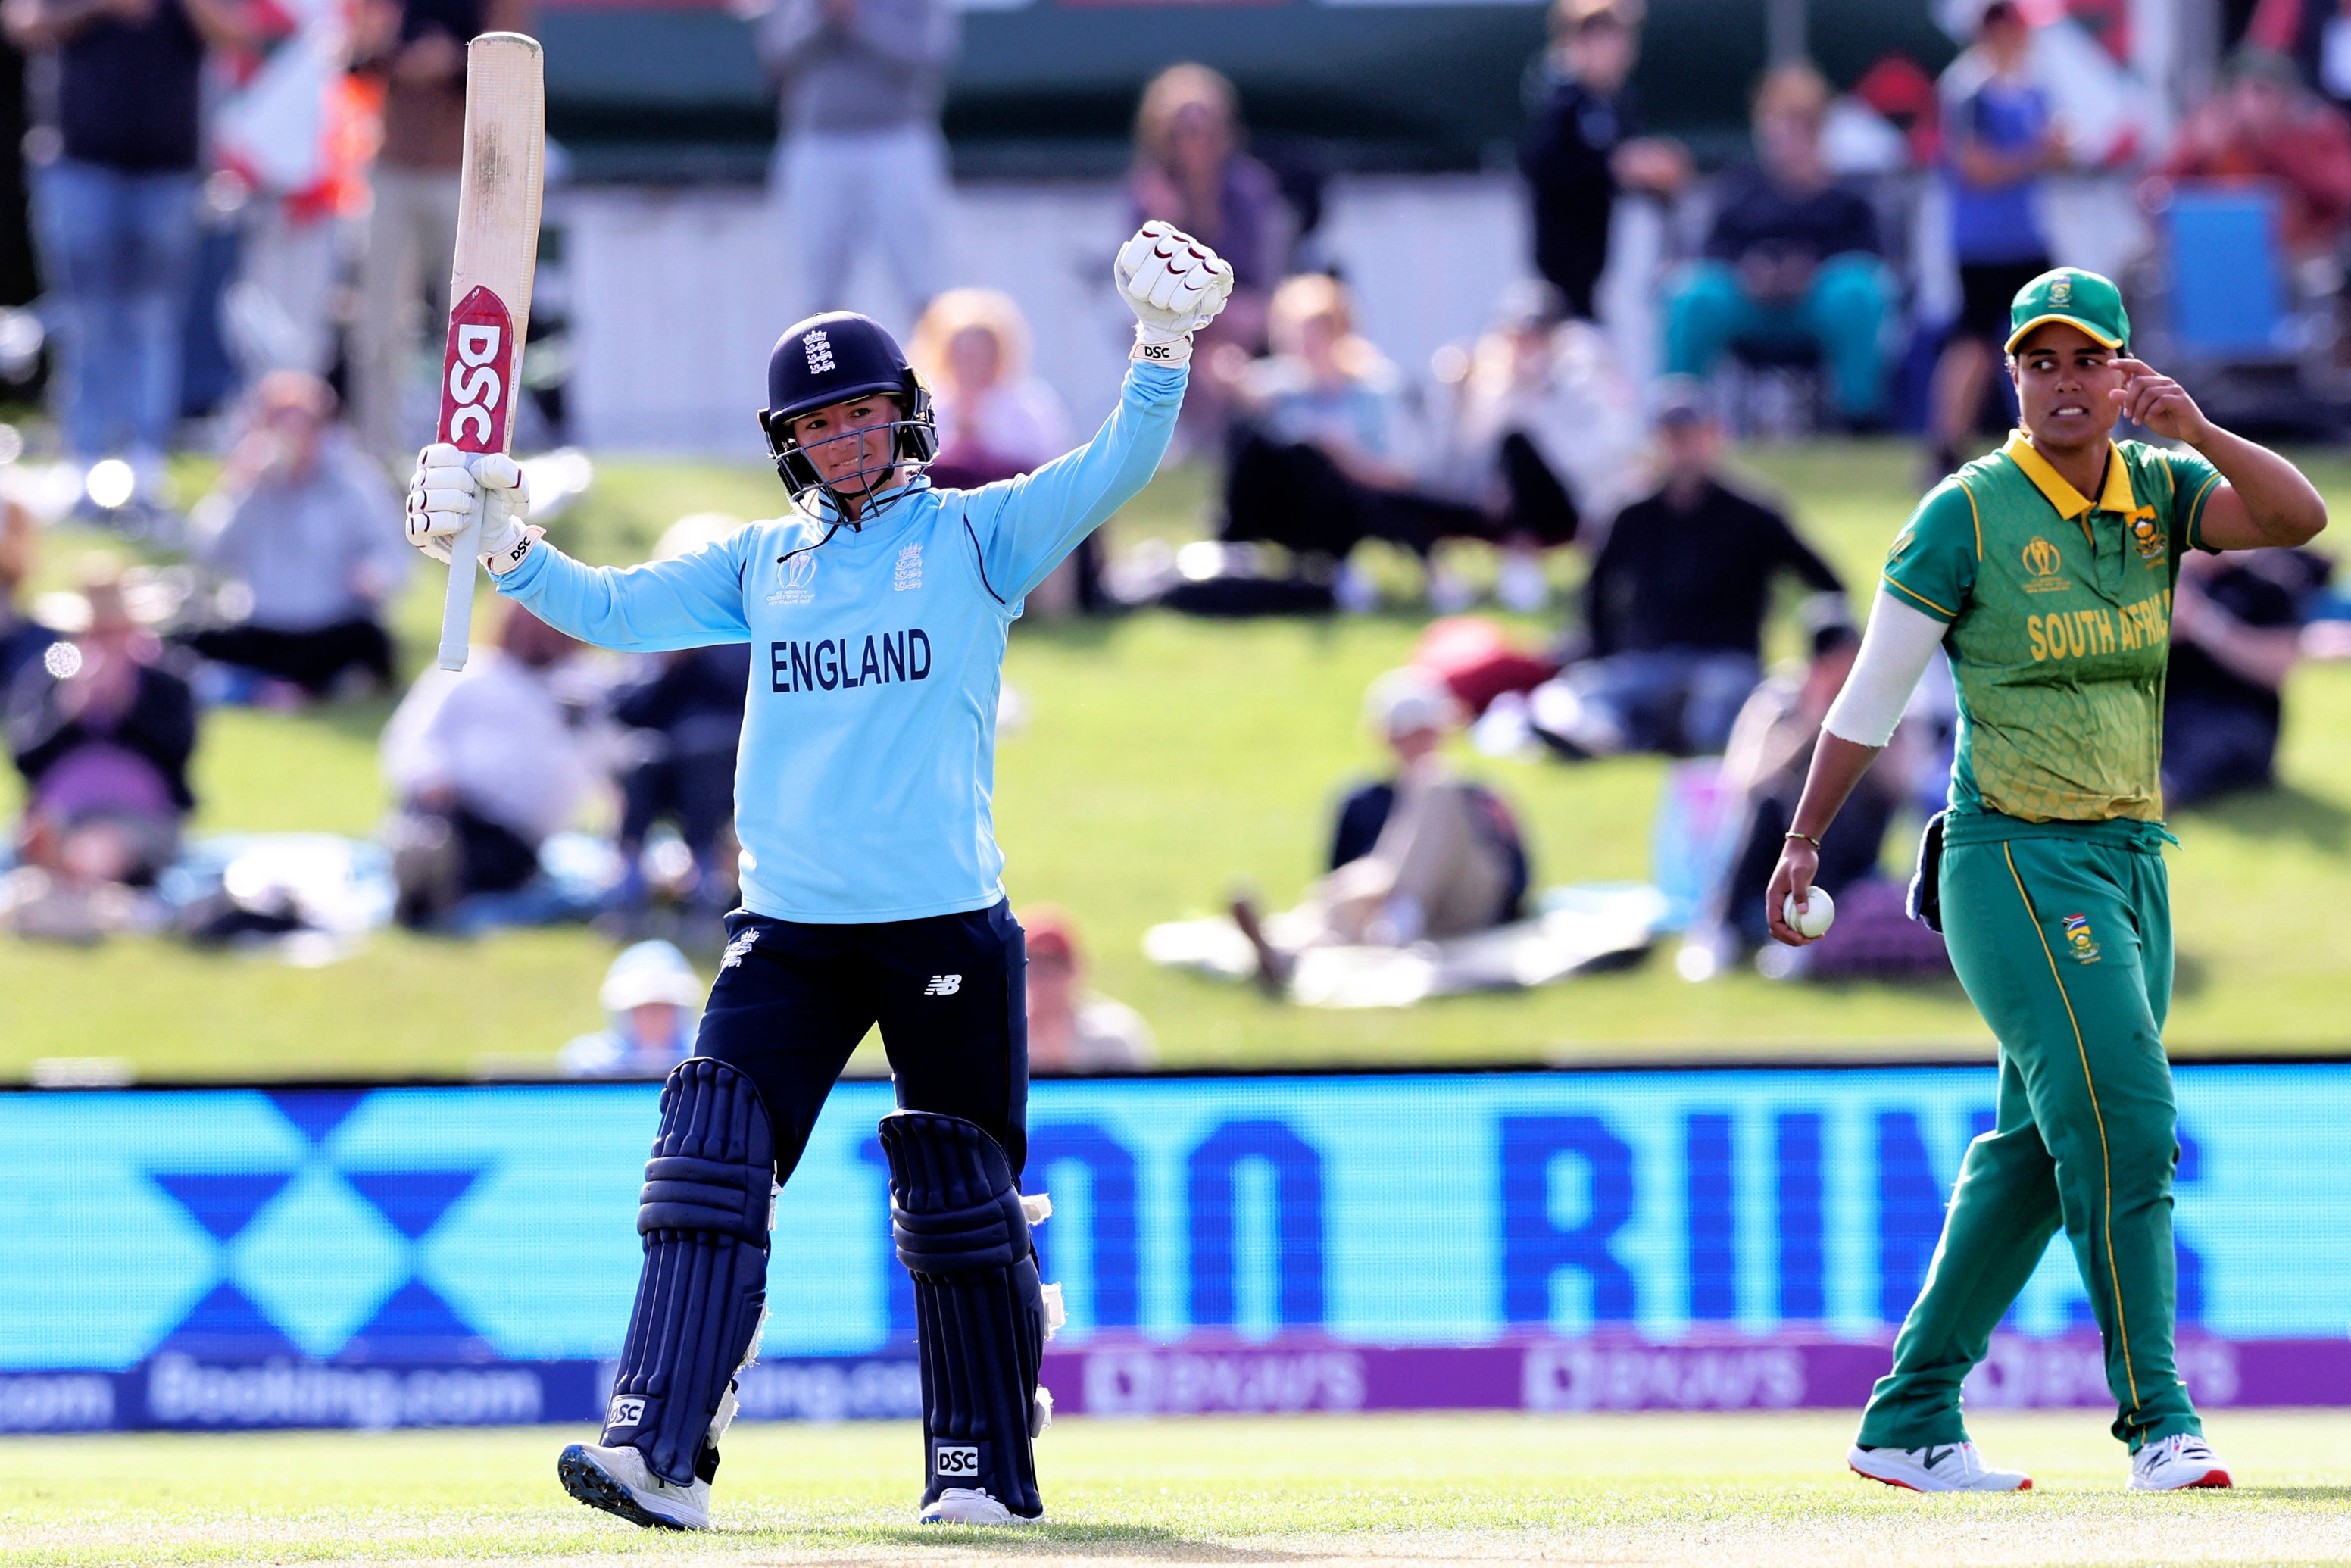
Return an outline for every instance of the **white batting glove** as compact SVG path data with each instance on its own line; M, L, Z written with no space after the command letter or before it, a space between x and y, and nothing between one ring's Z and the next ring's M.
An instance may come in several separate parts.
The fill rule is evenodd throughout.
M1205 245L1162 220L1146 223L1120 250L1113 268L1121 297L1138 318L1134 359L1157 363L1184 364L1191 358L1192 334L1213 320L1228 301L1234 281L1231 267Z
M492 575L501 575L520 564L545 530L523 525L529 508L528 487L520 465L505 454L469 455L448 444L436 444L422 449L407 494L406 529L409 541L433 559L446 563L451 558L451 539L471 523L478 509L481 518L480 559Z

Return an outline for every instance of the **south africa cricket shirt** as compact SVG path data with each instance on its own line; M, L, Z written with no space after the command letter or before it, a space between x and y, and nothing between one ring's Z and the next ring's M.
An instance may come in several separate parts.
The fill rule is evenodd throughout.
M2105 483L2095 501L2082 496L2017 432L2001 450L1968 465L1928 494L1893 544L1884 581L1900 600L1945 622L1958 695L1959 730L1949 802L1956 812L1992 811L2030 821L2161 819L2160 752L2171 595L2182 549L2203 547L2198 525L2220 476L2201 455L2131 442L2111 444Z

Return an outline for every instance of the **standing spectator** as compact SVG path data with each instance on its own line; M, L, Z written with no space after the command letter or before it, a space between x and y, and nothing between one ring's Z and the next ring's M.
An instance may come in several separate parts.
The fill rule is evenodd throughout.
M314 699L325 695L355 669L380 691L392 685L392 643L383 622L383 605L405 580L412 556L405 547L400 501L335 417L334 395L325 382L304 371L285 370L265 376L248 400L246 430L226 462L220 483L195 511L193 554L227 584L240 610L230 624L196 632L187 641L204 657L289 684Z
M1729 487L1719 476L1723 435L1700 383L1684 378L1663 386L1657 413L1664 485L1620 513L1593 565L1586 587L1587 657L1534 693L1531 708L1537 730L1571 757L1632 750L1704 756L1722 750L1740 709L1761 678L1761 626L1774 577L1790 571L1817 592L1842 593L1840 580L1778 512Z
M784 222L799 241L809 313L845 308L857 246L866 241L877 246L910 314L920 312L938 288L935 238L950 193L946 149L938 124L946 74L959 45L959 18L951 0L763 0L755 15L755 47L781 100L781 130L773 180Z
M210 120L209 150L219 187L241 190L236 277L223 298L224 329L248 382L281 367L326 375L337 359L336 308L356 219L366 210L365 160L371 147L374 116L370 92L349 74L350 7L338 0L275 1L255 8L256 37L225 57Z
M1892 283L1882 262L1875 213L1865 196L1836 182L1822 153L1821 134L1830 99L1828 84L1811 65L1795 62L1772 68L1757 88L1752 112L1757 163L1724 176L1704 258L1688 268L1669 291L1666 310L1665 367L1669 373L1705 376L1724 351L1744 343L1782 347L1813 344L1825 361L1836 413L1850 424L1866 426L1878 418L1883 400L1884 363L1880 344L1892 300Z
M568 823L590 783L592 766L549 677L579 646L517 605L508 605L496 652L479 651L461 675L429 670L415 685L386 727L381 742L384 774L402 804L392 831L399 920L413 928L430 927L467 894L519 889L536 874L540 844Z
M1625 189L1671 195L1688 179L1688 159L1677 142L1640 136L1636 99L1627 81L1639 53L1639 26L1627 7L1635 0L1554 0L1550 14L1551 45L1541 63L1532 117L1520 152L1520 167L1530 189L1535 268L1559 291L1571 316L1586 320L1596 319L1593 293L1607 260L1614 200Z
M1980 21L1976 43L1945 74L1944 177L1950 194L1952 237L1961 291L1960 311L1941 350L1932 382L1932 482L1957 468L1977 423L2008 335L2010 303L2027 283L2053 266L2039 214L2042 173L2064 165L2068 151L2045 92L2029 76L2032 27L2013 0L1993 0Z
M1233 293L1218 320L1199 335L1199 348L1231 342L1254 354L1264 346L1267 313L1273 289L1286 270L1294 224L1272 172L1243 151L1237 92L1227 77L1203 65L1186 63L1167 68L1148 85L1139 105L1135 132L1135 162L1128 181L1132 222L1164 219L1211 246L1233 269ZM1204 387L1195 386L1186 408L1198 402Z
M1072 925L1064 913L1046 905L1022 911L1020 918L1025 936L1029 1060L1031 1071L1076 1074L1149 1067L1156 1050L1147 1023L1131 1008L1086 988L1087 967Z
M2171 806L2193 805L2231 790L2273 788L2275 755L2282 727L2282 689L2299 655L2300 634L2308 603L2331 574L2325 559L2305 549L2264 549L2216 557L2197 551L2183 560L2172 601L2172 643L2165 693L2162 779L2165 800Z
M200 74L207 47L233 47L246 35L243 0L5 0L0 16L11 42L25 51L54 51L57 58L56 125L54 157L37 172L34 183L35 222L60 345L58 412L68 447L79 464L127 455L137 478L136 499L158 506L180 393L183 319L196 246L200 141Z
M19 607L18 599L33 571L37 540L37 526L29 509L11 496L0 495L0 710L18 674L57 641L57 632L27 617Z
M2343 110L2304 90L2294 61L2280 53L2252 47L2240 49L2231 61L2226 86L2189 118L2158 172L2167 178L2264 183L2279 191L2283 203L2280 237L2294 262L2327 256L2341 245L2351 216L2351 123Z
M162 645L130 615L120 580L110 566L88 579L84 591L89 623L21 673L9 694L6 716L7 746L26 784L26 858L72 883L146 885L176 856L182 821L195 804L187 772L197 737L197 710L188 683L162 665Z
M560 1066L569 1076L662 1079L680 1061L692 1055L695 1031L706 987L677 947L665 940L636 942L615 956L600 988L598 1000L607 1016L607 1029L569 1040L559 1052Z
M411 421L406 404L424 350L429 323L446 311L445 288L452 268L463 152L466 43L484 31L533 32L531 0L360 0L353 54L355 71L383 83L382 142L371 173L371 196L360 281L352 402L361 440L372 455L404 470L432 419L428 413Z

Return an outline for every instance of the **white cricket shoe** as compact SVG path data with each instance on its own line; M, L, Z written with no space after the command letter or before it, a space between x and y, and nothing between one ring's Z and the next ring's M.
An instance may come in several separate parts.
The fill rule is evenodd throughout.
M1996 1469L1986 1465L1973 1442L1905 1449L1853 1446L1848 1452L1848 1465L1856 1474L1891 1486L1921 1492L1966 1491L2001 1492L2028 1490L2034 1485L2030 1476L2022 1472Z
M1041 1522L1044 1515L1022 1516L1012 1512L985 1490L947 1488L936 1500L922 1508L919 1522L975 1525L1019 1525Z
M2233 1487L2230 1472L2199 1435L2179 1434L2145 1445L2133 1458L2128 1487L2130 1490L2157 1491L2203 1488L2226 1489Z
M709 1482L697 1479L690 1485L674 1484L649 1471L641 1450L634 1447L573 1444L565 1448L559 1460L558 1476L567 1493L582 1502L643 1527L680 1530L709 1529Z

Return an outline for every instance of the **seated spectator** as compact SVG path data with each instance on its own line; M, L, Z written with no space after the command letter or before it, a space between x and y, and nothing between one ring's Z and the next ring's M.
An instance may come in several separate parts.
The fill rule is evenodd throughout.
M533 879L543 841L569 822L591 780L593 768L549 678L578 645L517 605L507 605L496 650L478 650L462 674L429 670L408 693L384 730L381 745L383 770L401 804L391 831L400 922L413 928L429 928L469 894L516 890Z
M1229 343L1251 354L1263 350L1271 292L1287 269L1296 222L1270 168L1243 151L1238 95L1229 78L1204 65L1182 62L1161 72L1144 89L1135 120L1135 161L1128 179L1129 227L1152 219L1165 220L1213 247L1232 267L1235 285L1228 303L1215 321L1196 335L1196 354ZM1186 398L1183 416L1188 432L1207 433L1218 428L1225 412L1219 387L1196 379Z
M1446 394L1439 411L1439 438L1425 480L1432 494L1477 507L1485 514L1485 534L1502 547L1497 594L1505 607L1526 613L1540 610L1550 596L1540 552L1572 541L1584 518L1604 520L1632 497L1626 476L1636 472L1642 433L1637 395L1617 365L1604 338L1588 324L1563 319L1562 296L1548 284L1531 281L1510 287L1501 298L1495 326L1466 351L1449 347L1438 352L1434 368Z
M935 486L969 488L1023 475L1071 449L1068 414L1057 393L1029 369L1029 340L1026 322L1014 300L996 290L967 287L949 290L934 299L916 325L908 357L932 392L941 452L927 472ZM1061 567L1026 598L1028 614L1049 615L1102 608L1100 541L1091 533Z
M1943 79L1949 95L1942 154L1962 303L1937 361L1932 385L1931 485L1959 466L1980 422L2010 329L2010 304L2022 287L2053 266L2039 214L2043 173L2065 163L2068 149L2044 89L2029 75L2032 26L2013 0L1994 0L1979 21L1976 45L1954 62Z
M914 329L908 357L932 391L941 449L929 472L935 483L949 487L974 487L1029 472L1071 448L1069 417L1056 392L1030 371L1028 328L1015 301L997 290L966 287L948 290L932 300Z
M1727 873L1693 923L1678 967L1686 978L1710 978L1741 953L1760 949L1768 938L1763 898L1805 779L1822 721L1851 670L1861 642L1858 632L1842 618L1814 632L1810 658L1800 676L1768 679L1756 688L1738 715L1723 759L1724 781L1738 792L1740 829ZM1902 803L1905 768L1899 758L1868 774L1823 842L1815 884L1841 901L1851 884L1876 873L1895 810Z
M1047 905L1022 912L1020 918L1026 936L1026 980L1029 1061L1031 1071L1078 1074L1149 1067L1156 1050L1148 1025L1133 1009L1086 988L1086 963L1073 926L1064 913Z
M1666 480L1655 493L1624 508L1593 565L1585 589L1587 645L1581 660L1533 693L1530 712L1538 733L1571 758L1645 750L1699 756L1721 750L1741 706L1761 678L1761 624L1775 576L1791 572L1819 593L1842 593L1841 580L1774 509L1729 487L1719 476L1724 437L1701 383L1681 377L1661 384L1657 403L1657 435Z
M1535 267L1559 292L1570 316L1595 321L1594 291L1607 261L1614 204L1622 189L1672 195L1688 180L1689 160L1678 142L1641 136L1637 106L1628 79L1639 51L1638 7L1623 0L1553 0L1549 15L1551 44L1541 62L1537 99L1519 159L1530 192Z
M5 710L6 695L21 671L36 663L58 636L54 631L28 618L17 602L33 571L37 546L37 526L32 513L13 497L0 496L0 710Z
M1829 86L1813 67L1799 63L1777 66L1765 76L1752 102L1757 163L1724 176L1703 259L1690 266L1671 288L1666 302L1665 368L1669 373L1705 376L1725 351L1742 346L1777 350L1815 348L1824 362L1837 414L1850 424L1868 426L1880 417L1885 371L1880 342L1893 299L1872 207L1865 196L1836 182L1823 155L1820 138L1830 99Z
M326 695L354 671L378 691L389 689L393 679L392 642L383 623L383 605L406 579L411 553L404 544L400 502L336 417L334 395L324 381L301 371L278 371L263 377L248 401L246 431L227 458L220 482L193 513L193 554L223 580L237 608L231 623L196 632L186 640L203 656L295 686L312 699Z
M1492 791L1452 773L1440 754L1459 714L1443 683L1426 672L1407 667L1379 677L1366 695L1367 716L1396 759L1393 778L1355 789L1341 806L1328 872L1295 910L1262 920L1250 899L1236 898L1230 913L1258 955L1259 984L1280 996L1302 950L1327 946L1401 946L1471 935L1520 918L1531 871L1520 831L1505 804Z
M1486 458L1487 485L1479 498L1496 501L1495 509L1419 488L1409 446L1402 382L1394 367L1355 331L1345 286L1324 275L1302 275L1283 281L1268 317L1274 353L1252 362L1228 351L1212 360L1209 376L1229 383L1243 418L1234 427L1227 472L1225 539L1272 541L1301 554L1343 562L1364 538L1384 538L1428 560L1437 540L1447 538L1538 538L1552 543L1573 537L1578 523L1573 503L1524 432L1499 432ZM1431 567L1431 596L1444 605L1445 591ZM1367 586L1352 603L1364 608Z
M105 566L85 582L88 626L23 669L7 695L7 745L28 789L20 844L22 857L68 888L89 889L104 883L147 887L177 855L182 823L195 804L187 772L197 737L197 711L188 682L163 665L163 647L131 616L120 578Z
M2290 57L2249 46L2232 57L2225 87L2189 118L2158 173L2164 178L2264 183L2278 190L2283 201L2280 237L2293 259L2301 261L2326 256L2339 247L2351 217L2351 123L2343 110L2305 90Z
M679 892L693 918L705 926L731 908L737 890L728 858L736 766L750 670L749 645L734 643L649 655L643 662L641 676L614 692L611 716L629 731L634 759L620 776L623 807L615 845L625 869L611 906L624 917L641 914L650 899L643 862L647 834L664 817L673 821L694 863L689 883Z
M2331 563L2307 550L2266 549L2214 556L2195 552L2183 560L2172 602L2172 641L2165 702L2162 772L2166 802L2176 807L2199 803L2231 790L2272 789L2282 720L2281 689L2299 656L2300 635L2309 602L2328 580Z
M614 958L600 988L599 1001L609 1019L605 1030L574 1039L561 1049L559 1061L569 1076L662 1079L679 1062L693 1054L699 1015L707 988L678 948L664 940L647 940L628 946Z

